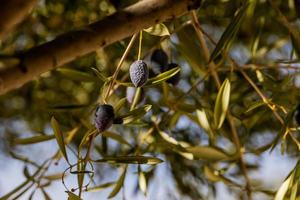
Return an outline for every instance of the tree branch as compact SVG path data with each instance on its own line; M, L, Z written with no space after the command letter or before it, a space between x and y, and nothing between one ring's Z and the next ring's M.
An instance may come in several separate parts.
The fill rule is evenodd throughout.
M27 16L32 9L33 9L37 2L37 0L4 0L6 1L1 1L0 12L1 17L0 18L0 39L4 39L11 30Z
M3 94L11 90L21 86L35 77L49 70L69 62L79 57L120 40L132 35L143 29L151 26L160 22L180 16L190 10L195 9L200 6L200 0L143 0L118 12L99 21L82 28L79 30L70 32L62 35L51 41L31 49L21 55L21 64L17 66L0 71L0 94Z

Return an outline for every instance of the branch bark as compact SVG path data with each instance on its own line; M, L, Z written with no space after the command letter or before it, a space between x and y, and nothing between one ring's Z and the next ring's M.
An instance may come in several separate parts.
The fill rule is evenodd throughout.
M23 53L20 57L21 61L19 65L14 67L9 68L0 72L0 95L18 87L47 71L71 61L79 57L89 53L132 35L143 29L151 26L160 22L180 16L186 13L187 11L198 8L201 0L144 0L137 3L113 14L100 21L94 23L82 28L79 30L70 32L59 36L54 40L33 48Z
M33 9L37 2L37 0L4 0L6 1L1 1L0 12L1 17L0 18L0 39L5 39L5 38L10 31L28 15L31 10Z

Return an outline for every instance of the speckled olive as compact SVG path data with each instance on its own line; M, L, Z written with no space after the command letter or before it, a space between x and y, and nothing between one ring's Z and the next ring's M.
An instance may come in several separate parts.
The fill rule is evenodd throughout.
M130 67L129 72L130 72L130 76L131 80L135 87L140 87L144 85L147 81L148 79L149 71L146 63L142 60L136 60L138 61L133 62Z

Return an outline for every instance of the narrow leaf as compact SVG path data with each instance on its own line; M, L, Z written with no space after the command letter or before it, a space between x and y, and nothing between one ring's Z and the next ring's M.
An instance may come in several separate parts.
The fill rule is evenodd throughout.
M196 112L198 120L199 123L202 128L209 134L211 138L214 138L214 135L213 134L209 123L205 112L204 110L197 110Z
M194 159L201 159L211 161L215 161L228 160L229 158L229 156L221 150L213 147L207 146L196 146L192 147L187 147L185 148L188 153L192 153L194 157Z
M130 146L131 146L129 142L127 141L122 137L118 134L108 131L106 131L100 134L104 137L107 137L112 139L122 144L124 144Z
M68 200L82 200L80 197L71 192L67 191L68 196Z
M112 186L116 184L116 182L109 182L107 183L106 183L93 187L87 189L87 191L92 192L96 192L107 188Z
M127 124L136 120L141 119L141 117L145 115L151 108L152 106L148 104L140 108L135 109L131 111L126 114L119 117L123 119L123 124Z
M176 67L176 68L171 69L160 74L155 77L152 78L148 80L145 86L151 86L157 84L158 84L169 79L173 76L180 72L180 67Z
M162 23L158 23L160 24L157 24L149 28L143 30L146 32L152 35L159 36L169 36L170 34L167 27Z
M139 173L138 172L139 180L139 186L140 190L144 193L145 196L147 193L147 182L144 172L140 169L140 165L138 169Z
M222 125L224 121L229 104L230 96L230 83L228 79L226 79L221 86L216 99L214 111L214 119L215 125L217 129L221 128Z
M122 187L125 179L127 168L127 166L126 166L123 171L116 184L114 188L108 197L108 198L112 198L112 197L116 196Z
M88 82L94 82L96 79L96 77L88 73L79 71L79 70L70 69L66 68L58 68L57 71L66 77L70 79L79 81Z
M229 44L231 43L235 36L238 31L242 21L247 12L246 11L248 7L249 4L247 3L248 4L244 4L239 10L236 15L232 20L222 35L216 46L211 55L209 61L210 62L216 58L224 49L227 49Z
M58 123L54 117L52 117L51 120L51 125L54 132L55 137L61 152L65 158L67 162L69 162L68 159L65 147L64 141L63 134L60 129Z
M290 184L290 183L293 179L293 174L295 173L292 173L283 183L280 187L276 193L274 200L284 200L284 198L289 188Z
M106 156L101 159L97 160L94 160L94 162L105 162L114 164L115 163L135 164L148 164L153 165L158 164L162 162L164 162L160 159L155 157L141 156L120 156L114 157Z
M19 145L26 145L31 144L38 143L50 140L55 138L55 136L53 135L37 135L39 136L35 136L27 138L17 138L13 140L13 143Z

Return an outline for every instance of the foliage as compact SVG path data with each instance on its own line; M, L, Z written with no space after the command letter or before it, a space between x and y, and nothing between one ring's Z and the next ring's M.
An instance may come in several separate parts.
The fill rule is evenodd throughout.
M131 39L120 41L44 74L39 78L14 91L0 97L1 125L6 129L2 147L13 158L23 161L31 170L24 168L25 181L9 193L3 195L0 199L16 198L23 195L31 187L41 190L47 200L48 196L45 190L53 181L61 181L70 199L81 199L82 193L99 191L108 188L112 190L108 198L116 196L123 186L129 165L135 165L137 173L136 187L146 195L149 184L154 181L155 169L164 163L168 165L179 193L192 199L206 199L215 194L215 183L222 182L229 188L234 188L235 193L245 199L256 193L261 193L280 199L299 199L299 162L277 192L263 186L263 180L252 180L249 173L259 167L259 163L252 164L245 156L250 155L260 158L264 152L271 152L276 148L280 148L282 153L299 160L300 139L299 128L294 118L299 102L298 74L299 70L299 9L294 8L299 4L292 1L236 0L205 0L197 11L192 11L188 14L144 30L140 41L135 41L124 61L120 60ZM59 0L46 0L40 2L33 12L8 38L0 43L0 53L5 55L17 53L53 39L59 34L64 33L105 17L136 1L80 0L73 1ZM150 69L149 78L143 87L146 99L139 101L141 91L138 87L132 104L126 101L126 87L133 87L129 77L129 66L140 58L144 60ZM102 133L96 131L92 120L96 106L100 103L113 105L116 116L123 124L114 124L112 128ZM57 139L57 152L42 163L18 153L19 146L46 142ZM151 69L154 64L150 62L151 53L160 47L169 55L169 63L178 63L178 67L156 75ZM95 163L100 163L122 169L118 179L105 183L96 182L97 171L106 170ZM65 171L52 176L47 170L60 160L63 155L69 167ZM27 124L32 135L26 137L19 131L9 126L12 121L21 121ZM78 184L68 187L63 178L67 175L77 176ZM167 80L174 76L180 72L180 81L178 85L167 84ZM265 134L270 136L269 141L260 141L260 136ZM204 193L199 187L208 187L209 194ZM53 134L46 134L51 124ZM113 139L119 145L109 145ZM141 165L148 165L148 172ZM6 66L0 61L0 69ZM95 159L89 155L98 155ZM70 156L77 159L71 161Z

